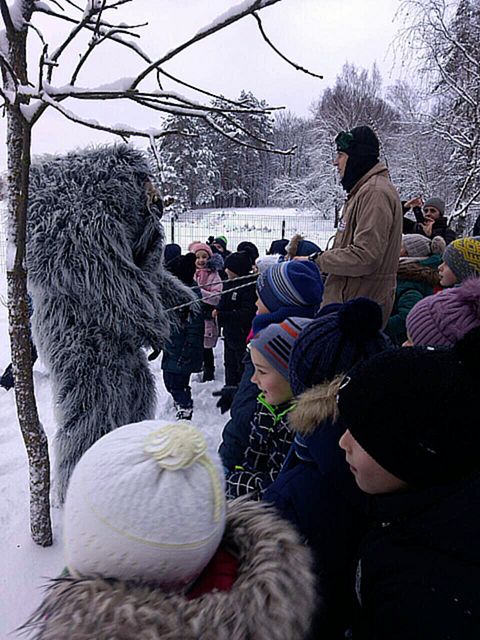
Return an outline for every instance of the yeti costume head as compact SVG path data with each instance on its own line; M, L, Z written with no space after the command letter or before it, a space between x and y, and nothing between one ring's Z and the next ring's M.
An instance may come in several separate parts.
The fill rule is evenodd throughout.
M194 299L191 292L163 267L164 231L160 221L163 209L145 154L123 143L73 152L65 156L42 158L31 166L29 196L27 257L28 281L34 307L32 322L34 340L44 362L50 370L57 408L56 462L59 496L63 500L70 474L80 456L101 436L119 426L153 417L155 400L154 380L149 370L144 348L161 349L177 317L165 309Z

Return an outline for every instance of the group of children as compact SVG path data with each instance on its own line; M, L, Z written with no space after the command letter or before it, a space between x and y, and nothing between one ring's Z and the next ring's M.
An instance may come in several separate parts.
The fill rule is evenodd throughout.
M30 624L36 638L233 638L395 640L434 638L473 640L480 632L478 533L480 526L476 505L480 484L479 432L474 423L478 402L480 335L480 238L462 238L447 245L412 234L403 237L396 305L386 332L382 331L382 310L366 297L320 308L323 291L322 276L313 261L279 260L253 275L251 255L240 250L224 257L225 283L212 265L212 244L192 243L188 256L175 256L170 267L187 284L197 287L204 315L187 312L186 330L170 339L184 359L164 353L165 384L179 406L188 401L178 395L181 382L167 361L186 362L194 339L205 349L208 322L223 325L226 363L230 363L226 386L236 390L218 456L191 423L155 421L121 427L96 442L78 463L69 486L65 508L65 541L68 575L54 583ZM237 339L245 342L250 331L247 351L235 348ZM205 366L203 351L192 371ZM234 306L241 291L243 295L240 309Z

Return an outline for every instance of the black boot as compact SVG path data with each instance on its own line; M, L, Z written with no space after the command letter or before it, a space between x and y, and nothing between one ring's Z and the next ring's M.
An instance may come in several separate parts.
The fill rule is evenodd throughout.
M214 372L215 372L214 368L206 367L203 370L203 375L202 382L204 382L211 381L215 379Z

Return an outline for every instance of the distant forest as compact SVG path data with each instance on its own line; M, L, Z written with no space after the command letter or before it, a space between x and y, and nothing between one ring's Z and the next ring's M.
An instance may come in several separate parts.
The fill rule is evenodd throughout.
M383 160L387 162L392 178L402 197L439 195L446 200L448 214L457 216L459 222L477 209L480 203L480 47L480 4L472 0L456 1L454 10L443 0L433 0L428 3L404 2L404 26L395 44L404 60L412 82L400 81L393 86L385 86L377 67L367 70L346 63L334 86L325 89L311 109L311 116L303 119L288 111L264 111L268 105L250 92L243 91L236 102L253 109L259 108L258 113L238 114L232 113L228 121L219 115L217 129L207 125L201 118L173 115L164 120L164 129L181 131L183 135L166 136L157 143L156 163L164 193L175 197L174 209L179 213L188 209L203 207L253 207L275 205L304 207L316 210L326 217L333 216L344 196L332 164L336 132L366 123L375 130L381 142ZM264 152L269 147L284 149L295 147L295 154L286 155ZM215 99L212 106L222 106L222 100Z

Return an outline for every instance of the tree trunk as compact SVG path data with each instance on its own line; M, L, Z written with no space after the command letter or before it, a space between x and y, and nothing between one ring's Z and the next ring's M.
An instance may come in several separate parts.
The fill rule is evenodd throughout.
M7 278L10 340L18 420L28 456L30 481L30 527L33 540L39 545L48 546L52 544L52 535L50 515L50 469L47 438L39 419L34 393L28 294L27 289L27 275L25 265L27 212L31 140L31 128L22 116L19 104L7 105L8 115L7 149L8 159L8 225ZM27 84L26 43L26 29L16 32L8 22L8 17L2 2L2 14L7 25L10 64L21 84ZM4 86L10 90L14 89L5 73L3 73ZM28 21L31 16L31 7L24 7L24 18Z

